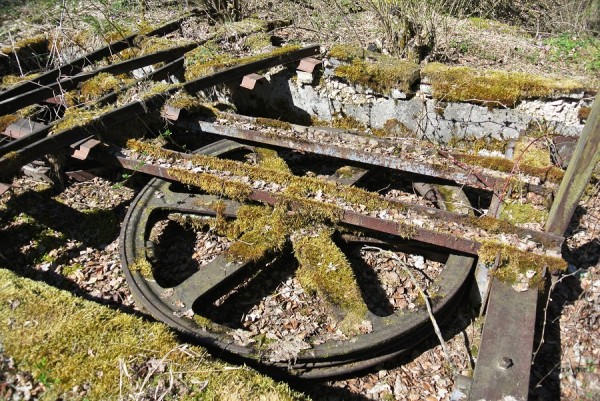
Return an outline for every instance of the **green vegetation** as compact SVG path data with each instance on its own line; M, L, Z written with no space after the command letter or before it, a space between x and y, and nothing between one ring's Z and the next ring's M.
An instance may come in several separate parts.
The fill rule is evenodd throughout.
M148 260L143 256L139 256L129 267L130 270L139 272L144 278L153 278L153 271L152 266Z
M557 80L528 74L493 70L482 71L467 67L452 67L437 63L429 63L421 70L421 75L428 78L431 82L434 97L446 101L468 101L491 105L498 104L513 108L521 99L537 97L546 97L555 95L572 93L585 90L583 83L572 80Z
M14 46L9 46L1 48L0 52L8 55L12 53L19 53L24 50L30 50L36 53L43 53L47 51L48 43L48 38L44 35L39 35L24 39L15 43Z
M572 63L583 64L587 70L596 72L600 70L600 41L597 37L581 35L575 35L568 33L564 33L557 36L546 39L544 43L551 47L551 60Z
M335 69L335 76L343 79L352 84L370 88L379 93L385 94L393 89L397 89L406 92L410 92L412 86L417 80L419 76L419 69L417 64L401 60L387 59L383 59L373 62L355 59L349 64L341 65Z
M74 107L67 108L61 120L53 127L52 133L56 133L74 128L74 127L85 126L90 124L98 117L108 112L114 108L110 105L102 108L94 108L86 109Z
M520 173L531 176L540 178L544 181L548 181L554 183L560 183L564 175L564 171L562 169L553 166L539 167L536 164L532 165L511 160L500 157L492 157L464 154L453 154L454 159L467 164L496 170L502 172L515 174Z
M265 33L261 32L247 37L244 42L244 45L248 48L255 51L264 49L268 47L272 46L272 35Z
M528 203L520 203L516 201L509 203L503 204L500 213L500 218L507 221L512 224L518 224L532 222L543 223L547 220L548 212L544 210L541 210Z
M258 157L258 165L264 169L277 171L291 174L289 167L285 161L280 157L278 155L277 151L269 149L263 148L255 148L255 152L257 153Z
M354 273L350 264L344 254L332 240L333 230L323 227L319 227L313 232L299 232L292 236L292 241L295 255L299 263L296 275L303 289L308 293L317 294L328 303L341 309L345 315L340 325L341 330L349 334L356 333L360 324L366 316L367 307L364 301Z
M168 380L171 372L181 372L177 378L190 392L178 394L177 399L185 400L206 399L231 399L232 394L241 399L294 400L306 399L302 395L291 391L285 384L279 384L245 367L233 368L208 356L204 349L196 346L181 346L175 334L164 325L115 311L103 306L82 299L44 284L19 277L12 272L2 269L0 275L0 320L12 323L0 325L0 335L6 354L14 358L20 368L31 371L38 380L44 380L47 385L42 399L51 400L61 398L75 386L90 385L87 393L74 399L105 400L132 397L142 389L153 394L158 380ZM152 361L159 361L164 367L153 372L137 374L140 366L144 366ZM20 302L17 307L11 307L16 299ZM194 383L206 383L200 387Z
M340 114L336 114L331 121L331 126L337 128L348 130L355 130L362 131L366 130L366 126L355 118L350 116L345 116Z
M261 117L259 117L255 119L255 123L259 125L261 125L273 128L285 130L291 130L292 126L289 122L273 119Z
M499 254L500 263L498 267L492 274L505 283L512 285L525 278L530 270L536 273L529 280L529 286L540 288L543 284L544 278L543 273L546 268L549 271L562 271L566 269L568 263L561 258L539 255L532 252L522 251L516 248L494 241L483 241L478 254L480 261L489 265L494 264Z
M237 57L227 54L223 54L214 51L214 47L208 47L202 46L186 55L185 64L186 68L185 75L186 80L190 81L217 71L232 67L238 65L258 61L267 58L277 56L281 56L294 51L298 50L301 46L293 45L288 45L283 47L277 48L267 53L262 53L257 55L244 57Z

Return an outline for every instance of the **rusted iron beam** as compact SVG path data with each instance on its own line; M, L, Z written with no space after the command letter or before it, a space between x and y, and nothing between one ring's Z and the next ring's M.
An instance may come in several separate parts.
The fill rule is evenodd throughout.
M0 101L0 115L12 113L22 108L34 103L43 101L77 87L77 85L101 73L122 74L130 71L134 69L179 57L196 47L196 43L160 51L107 66L90 72L84 73L49 84L20 95Z
M305 139L286 137L278 137L268 132L242 129L236 127L216 125L209 122L194 120L196 121L177 121L178 125L190 131L208 133L250 142L266 144L272 146L297 150L356 162L368 165L393 169L419 175L437 178L488 190L492 190L503 185L504 179L494 177L480 171L475 173L456 166L439 165L427 160L414 161L402 155L396 156L384 155L316 141L310 141ZM548 188L537 185L528 185L528 189L532 192L547 195L553 192ZM347 133L337 133L337 135L348 137L358 137L358 135Z
M80 73L83 68L132 46L134 41L141 34L135 33L92 52L85 55L77 59L46 72L39 76L31 80L23 82L5 91L0 93L0 101L6 100L31 91L36 89L43 85L47 85L53 83L62 76L71 76ZM194 13L190 13L174 21L169 22L159 27L144 35L145 36L161 36L179 29L183 20Z
M144 115L153 104L153 100L157 102L165 102L160 96L156 96L144 102L133 102L117 109L112 110L100 116L88 125L80 126L51 135L30 143L13 151L12 157L5 153L0 159L0 174L3 179L9 179L18 171L19 167L48 154L82 140L92 135L107 129L112 126L121 124L137 116ZM20 140L15 141L9 145L24 140L30 141L28 136Z
M592 110L576 147L549 213L549 217L546 226L546 231L559 235L563 235L567 229L571 221L573 215L589 182L595 167L600 160L600 96L597 96L592 106Z
M8 153L19 150L25 146L29 145L44 137L48 135L51 130L53 125L52 124L47 126L42 126L27 134L0 147L0 158Z
M538 289L532 288L523 292L517 292L510 286L493 278L489 302L472 383L468 400L474 401L485 400L489 401L506 400L524 400L528 398L529 383L535 326Z

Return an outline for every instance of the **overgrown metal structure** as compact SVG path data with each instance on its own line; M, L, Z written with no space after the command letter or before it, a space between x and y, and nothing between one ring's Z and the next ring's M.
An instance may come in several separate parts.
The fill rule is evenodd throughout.
M132 267L140 258L152 262L152 243L148 239L151 216L157 211L213 216L218 212L210 204L224 199L224 208L218 214L233 220L242 203L239 199L225 199L227 180L219 181L223 188L219 196L206 193L180 193L171 184L182 179L155 159L141 161L124 148L97 140L131 121L141 121L158 112L176 126L192 135L205 136L210 143L197 150L196 154L227 158L232 152L257 147L292 150L321 156L333 162L343 162L356 168L350 178L333 174L328 178L341 187L353 185L371 169L384 169L407 175L416 181L430 180L481 189L495 194L514 179L510 174L496 173L451 162L454 155L416 149L375 153L353 146L365 138L358 133L331 129L326 140L311 140L312 127L281 125L278 131L260 125L256 119L238 115L224 115L228 120L242 122L247 129L187 115L185 111L165 105L166 99L182 89L192 94L226 82L251 88L258 78L256 72L278 66L299 67L310 74L318 64L319 46L309 46L228 68L194 80L169 86L140 100L108 109L82 124L56 131L57 121L48 121L40 126L14 124L6 130L11 136L0 143L0 179L5 182L0 189L9 189L8 182L25 164L65 148L76 158L93 160L157 177L139 193L126 217L121 234L121 253L125 274L139 305L153 316L209 347L253 365L275 368L276 372L310 378L328 377L360 370L407 351L432 332L429 315L424 308L409 314L397 313L385 318L369 314L373 332L357 336L355 341L325 343L304 351L286 361L268 360L260 347L235 345L231 339L233 330L212 322L198 323L184 313L199 303L210 303L264 267L261 263L237 263L220 256L173 288L162 288L153 278ZM349 209L337 209L338 224L363 232L362 238L343 233L342 238L348 245L375 244L391 249L410 250L446 262L446 267L439 280L441 296L433 302L433 313L439 319L449 316L469 284L476 259L485 243L481 238L462 235L472 229L492 232L479 219L446 211L406 203L390 202L391 206L402 210L407 221L396 221ZM538 289L517 292L497 279L492 279L481 347L470 392L470 399L499 399L509 394L519 399L527 397ZM83 72L84 67L133 45L134 35L0 93L0 115L10 114L28 105L39 103L60 103L56 97L101 72L120 74L161 62L162 66L143 77L143 81L159 81L182 75L184 54L200 44L178 47ZM519 238L531 239L549 252L559 253L564 233L600 155L600 103L597 99L576 152L559 189L547 183L520 183L527 191L547 196L556 194L546 232L528 230L487 219L497 225L496 232L509 232ZM273 206L283 199L279 192L250 188L243 199ZM97 100L94 107L111 105L124 87ZM178 28L180 21L175 21L145 35L163 35ZM178 160L193 160L191 154L166 151L168 156ZM289 213L301 210L303 204L288 202ZM418 226L410 221L411 215L426 221ZM394 145L382 138L378 143L383 149ZM444 229L448 225L455 225L455 231ZM545 265L543 272L553 268Z

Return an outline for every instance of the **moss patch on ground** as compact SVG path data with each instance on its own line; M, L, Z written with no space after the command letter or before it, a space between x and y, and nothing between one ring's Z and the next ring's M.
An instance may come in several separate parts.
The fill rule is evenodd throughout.
M53 400L62 397L75 386L90 385L87 393L70 399L104 400L134 397L142 387L153 394L159 380L169 381L170 374L191 391L176 398L181 400L204 399L223 399L305 400L305 396L292 391L284 384L279 384L245 367L232 367L207 356L206 351L200 347L180 344L174 333L163 324L150 322L131 315L124 314L37 282L22 278L7 270L0 269L0 320L10 323L0 325L0 333L5 353L14 358L19 367L31 371L35 376L46 375L48 385L42 399ZM150 373L137 371L153 360L165 367Z
M419 68L417 64L408 61L389 59L383 59L375 62L371 62L355 59L349 64L341 65L335 69L334 73L336 77L341 78L355 85L360 85L366 88L370 88L379 93L385 94L389 92L393 89L397 89L406 92L410 92L412 86L417 80L419 76Z
M513 202L514 203L503 204L501 209L500 218L512 224L519 224L531 222L543 223L547 220L548 212L544 210L537 209L533 205L525 203Z
M294 252L299 265L296 275L303 289L309 293L317 294L327 302L341 309L345 315L339 327L347 334L358 332L358 327L367 314L367 307L364 301L353 270L345 255L332 240L333 230L321 226L315 232L299 232L292 236Z
M542 97L548 97L571 93L580 92L586 89L582 83L572 80L560 80L527 74L494 70L482 70L466 67L452 67L439 63L430 63L421 70L421 75L428 78L431 83L434 97L441 100L462 102L469 101L492 105L496 104L513 107L522 99Z

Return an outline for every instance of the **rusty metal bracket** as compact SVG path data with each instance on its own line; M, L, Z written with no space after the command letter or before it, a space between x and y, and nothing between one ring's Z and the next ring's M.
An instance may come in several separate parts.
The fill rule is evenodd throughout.
M253 90L258 83L266 79L264 76L254 73L247 75L243 77L240 87L250 90Z
M309 73L313 73L317 66L321 65L323 61L310 57L308 57L301 60L297 69L297 70Z
M41 123L32 121L27 119L19 119L16 123L10 124L7 128L2 134L11 138L15 139L19 139L29 134L38 130L46 127L46 125Z
M0 182L0 195L1 195L7 191L11 188L11 185L9 184L4 183Z
M93 138L94 137L90 137L78 142L72 144L71 147L73 150L71 157L81 160L86 160L91 150L102 143L98 140Z

